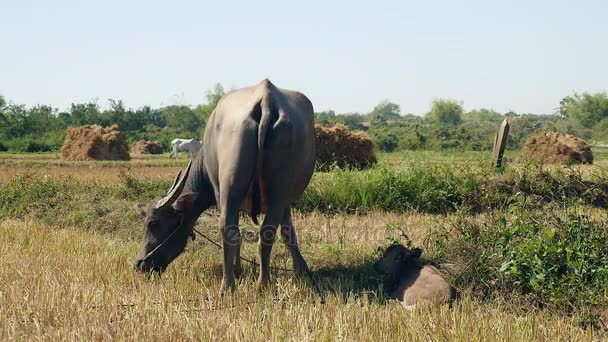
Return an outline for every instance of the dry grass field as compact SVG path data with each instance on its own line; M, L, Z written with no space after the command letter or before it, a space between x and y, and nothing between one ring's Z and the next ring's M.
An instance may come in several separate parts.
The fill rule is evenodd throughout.
M247 263L234 297L220 297L221 253L216 247L199 238L192 242L161 278L147 279L133 272L131 265L137 250L142 227L134 214L133 204L140 200L123 200L117 197L88 199L78 196L66 198L68 208L89 216L80 218L58 211L56 220L32 206L32 215L9 212L0 218L0 340L194 340L417 341L554 341L601 340L607 338L601 324L581 324L583 314L533 307L515 297L491 296L484 299L470 289L462 289L463 297L451 308L437 305L406 311L397 302L387 299L382 279L370 268L380 248L406 235L415 246L429 245L429 232L457 220L458 213L438 214L373 210L361 215L342 213L330 215L314 211L294 214L294 221L300 237L302 251L314 275L309 279L298 279L288 272L273 271L273 287L259 294L255 288L257 269ZM0 154L0 188L23 174L60 182L74 181L91 187L123 182L125 173L145 183L155 180L170 181L187 159L170 160L165 156L141 157L128 162L93 162L67 163L59 161L54 154L32 155ZM248 219L243 219L243 257L255 257L257 230ZM213 210L202 215L197 228L218 242L217 222L218 213ZM273 266L291 268L287 249L277 240L273 253ZM400 168L401 160L414 156L381 155L381 165ZM103 227L90 223L90 202L102 208ZM464 164L479 156L453 157L435 154L433 159ZM467 217L481 225L489 220L489 214L481 213ZM606 210L585 208L586 212L603 218ZM607 159L600 158L593 168L605 171ZM449 265L437 265L449 275ZM428 154L415 158L428 159Z
M478 303L465 296L453 309L438 306L407 312L396 302L381 303L375 300L373 290L357 289L349 278L326 279L321 287L327 292L320 293L309 285L286 274L275 274L273 289L261 294L256 293L251 270L240 280L235 298L218 298L220 257L218 251L203 245L192 246L161 278L150 281L133 273L129 263L136 252L137 244L75 229L56 230L33 222L12 220L1 223L0 252L4 265L0 271L2 282L0 317L3 323L0 332L2 340L36 339L49 340L176 340L185 339L222 340L399 340L451 340L474 341L502 340L523 341L569 341L595 338L593 331L580 329L575 320L537 311L514 310L504 303ZM300 218L297 223L307 242L303 245L313 268L338 262L346 264L359 260L373 244L382 242L377 233L369 234L370 239L362 238L357 225L350 225L343 241L345 253L335 237L327 237L321 247L311 247L320 238L314 219ZM281 264L287 257L281 245L274 253L275 263ZM339 255L335 260L318 260L322 256L331 257ZM351 276L356 278L356 267L352 264Z

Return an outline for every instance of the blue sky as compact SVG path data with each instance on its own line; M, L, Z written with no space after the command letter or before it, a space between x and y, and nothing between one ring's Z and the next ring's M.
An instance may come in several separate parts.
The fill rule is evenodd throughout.
M0 93L14 103L49 104L64 109L72 103L96 99L104 107L110 98L123 100L130 107L201 103L207 90L217 81L227 88L251 85L268 76L277 86L303 91L312 101L316 110L334 109L338 112L366 112L384 98L399 103L404 113L424 114L434 98L451 98L463 101L465 109L487 107L502 111L547 113L557 106L561 98L573 92L608 91L608 0L564 1L560 0L514 1L471 0L451 1L301 1L294 7L287 1L127 1L70 1L1 1L0 8Z

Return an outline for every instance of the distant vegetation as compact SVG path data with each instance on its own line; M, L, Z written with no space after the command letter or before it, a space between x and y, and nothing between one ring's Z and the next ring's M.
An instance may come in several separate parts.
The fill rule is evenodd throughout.
M316 122L328 126L338 123L344 124L352 130L364 130L368 132L380 150L387 152L402 150L439 150L478 151L491 149L494 137L499 124L505 117L510 119L511 127L508 148L513 149L521 147L529 134L552 130L572 134L587 140L608 141L608 93L602 92L594 94L584 93L565 96L554 113L542 115L537 114L499 113L491 109L477 109L466 112L461 102L449 99L436 99L428 112L423 116L402 113L400 105L386 100L382 101L368 113L337 114L331 110L316 113ZM165 149L174 137L193 138L202 136L202 130L209 116L224 93L223 87L218 84L207 92L205 102L196 106L173 105L157 108L146 106L136 109L126 108L122 100L109 100L109 107L103 110L97 102L72 104L69 110L63 111L44 105L29 107L9 102L0 95L0 151L31 152L57 151L62 145L67 127L91 124L106 126L117 123L130 143L137 140L159 140Z

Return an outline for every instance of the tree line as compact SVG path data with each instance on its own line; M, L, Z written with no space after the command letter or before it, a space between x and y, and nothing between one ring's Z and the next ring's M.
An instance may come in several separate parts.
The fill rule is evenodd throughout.
M221 84L217 84L206 93L206 102L196 106L178 105L172 105L156 108L146 106L136 109L126 108L122 100L108 100L109 104L108 108L103 111L97 102L93 101L85 103L71 104L70 109L66 111L60 111L50 106L40 105L28 108L24 105L16 104L9 104L0 94L0 151L32 152L58 151L62 144L68 127L97 124L103 126L118 125L129 143L138 140L157 140L167 149L171 140L177 137L188 138L200 138L201 130L214 108L225 93Z
M604 141L608 140L608 95L605 91L593 94L585 93L566 96L553 113L544 114L516 113L512 111L502 113L486 108L464 111L462 103L451 99L438 99L433 102L429 111L423 116L402 113L399 105L386 100L381 102L367 114L356 113L343 115L337 115L333 110L316 113L316 122L325 125L344 124L352 130L367 130L380 150L390 152L397 150L488 150L492 148L495 135L502 120L508 118L511 127L507 147L511 149L521 148L529 135L549 131L556 131L575 135L587 140Z
M520 148L529 134L552 130L573 134L585 139L604 141L608 138L608 96L606 92L574 94L564 97L555 112L545 115L509 113L499 113L491 109L477 109L466 112L460 102L448 99L439 99L434 101L428 113L423 116L402 113L400 106L387 100L382 101L368 113L337 114L332 109L315 113L316 123L329 126L336 124L346 125L350 130L366 130L380 150L389 152L399 150L490 150L499 123L506 117L510 120L511 130L508 148ZM181 105L172 105L156 108L145 106L136 109L126 108L122 100L108 100L108 109L102 109L96 101L73 104L64 112L50 106L40 105L30 107L20 104L10 103L0 94L0 151L29 152L57 151L61 147L68 127L94 124L105 126L118 125L129 143L138 140L158 140L166 149L174 137L191 138L200 138L207 119L225 92L221 84L216 84L206 93L205 102L195 106Z

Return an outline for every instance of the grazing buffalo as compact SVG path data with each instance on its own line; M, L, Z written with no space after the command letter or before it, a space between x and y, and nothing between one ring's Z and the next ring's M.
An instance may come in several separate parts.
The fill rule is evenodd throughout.
M177 138L172 140L171 145L172 153L171 151L170 157L177 158L179 152L188 152L191 157L196 156L202 144L200 141L193 139L183 139Z
M240 249L239 210L245 210L256 224L258 214L265 212L258 243L260 267L258 287L262 288L268 283L270 275L270 255L279 224L282 238L287 244L292 257L294 270L298 274L308 273L308 267L300 252L291 215L291 204L301 196L310 181L315 163L315 145L313 107L308 98L299 92L282 89L275 86L267 79L255 86L231 91L223 97L210 117L206 126L202 150L182 175L178 174L174 184L164 198L154 202L147 212L144 224L144 234L140 252L134 265L137 270L144 272L156 271L160 273L183 251L197 219L204 210L214 205L220 209L220 226L223 243L223 270L222 291L234 291L235 275L240 273Z
M406 309L413 309L418 303L437 301L437 302L450 304L456 297L456 290L443 277L439 271L434 267L429 265L423 266L420 262L420 258L422 250L418 248L410 250L399 244L395 244L388 247L381 259L374 264L375 269L390 276L394 283L395 290L390 295L391 297L399 300Z

